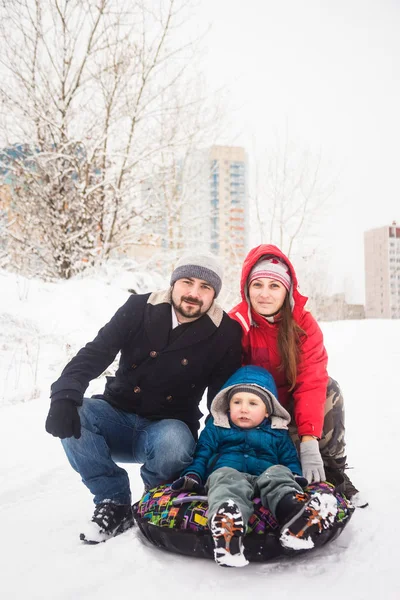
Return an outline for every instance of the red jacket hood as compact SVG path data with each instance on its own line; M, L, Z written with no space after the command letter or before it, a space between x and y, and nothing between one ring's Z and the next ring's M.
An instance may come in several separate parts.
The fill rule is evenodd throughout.
M247 322L249 309L248 301L246 297L246 285L251 270L254 266L262 257L271 256L277 257L284 262L289 268L292 281L292 287L291 291L293 299L293 317L298 322L301 314L303 311L308 298L298 291L298 283L296 273L293 266L287 257L277 246L269 244L262 244L249 251L243 263L240 286L241 286L241 292L242 302L230 310L229 312L232 317L238 310Z
M274 378L278 389L279 401L287 408L291 395L294 400L294 414L299 436L312 435L320 437L323 427L328 376L327 371L327 354L323 342L323 335L315 319L305 308L307 298L299 293L296 274L292 265L288 259L275 245L260 245L250 251L244 262L241 280L241 291L243 300L229 312L230 317L239 322L243 329L242 344L243 353L242 360L243 364L260 366L268 370ZM264 256L274 256L285 262L289 268L292 280L291 301L293 318L306 334L301 346L301 359L298 366L295 388L290 392L286 377L281 368L281 361L278 341L279 321L271 323L250 309L246 296L246 284L251 270L257 261Z

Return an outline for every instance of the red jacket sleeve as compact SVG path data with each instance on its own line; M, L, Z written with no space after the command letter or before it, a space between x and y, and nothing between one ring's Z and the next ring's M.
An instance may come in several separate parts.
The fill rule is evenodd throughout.
M301 344L301 353L296 382L293 392L295 421L298 429L299 436L310 435L321 437L322 433L324 417L324 408L326 400L326 393L328 380L327 367L327 353L324 345L322 332L316 321L310 313L304 311L300 324L306 334Z

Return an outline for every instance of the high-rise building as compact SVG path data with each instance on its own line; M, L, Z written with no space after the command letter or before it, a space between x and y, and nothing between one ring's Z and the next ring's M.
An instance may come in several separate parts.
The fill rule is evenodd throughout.
M184 157L177 159L141 183L140 194L141 203L137 212L143 215L148 215L148 225L136 239L137 244L130 246L130 255L138 260L162 255L162 260L173 261L184 252L211 252L219 256L224 266L224 299L231 304L238 299L240 274L247 248L246 237L248 218L247 177L247 158L244 148L228 146L213 146L199 150L193 150Z
M241 147L225 146L213 146L210 150L210 170L211 230L211 250L220 256L228 270L229 276L238 276L246 251L246 237L248 216L247 185L247 163L245 150Z
M386 226L365 232L364 237L365 271L366 301L366 318L400 318L400 228L394 221L391 226Z

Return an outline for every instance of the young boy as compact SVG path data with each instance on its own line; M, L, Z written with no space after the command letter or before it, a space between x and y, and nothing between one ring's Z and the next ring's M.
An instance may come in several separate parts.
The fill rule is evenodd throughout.
M269 508L280 526L280 543L285 547L298 550L314 547L312 536L327 528L333 523L337 508L336 497L327 493L316 493L312 496L304 493L302 487L308 483L301 475L301 468L296 449L289 436L287 426L290 421L289 413L278 403L275 383L270 373L261 367L246 366L239 369L226 383L214 399L211 406L212 414L200 436L192 463L171 486L172 490L199 490L205 481L209 504L208 519L215 546L214 554L217 565L242 567L248 564L243 552L243 538L248 520L253 512L252 500L256 494L261 498L262 505Z

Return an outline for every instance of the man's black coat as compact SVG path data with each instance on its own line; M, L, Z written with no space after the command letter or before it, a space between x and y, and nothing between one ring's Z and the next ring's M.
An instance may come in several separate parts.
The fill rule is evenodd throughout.
M208 405L225 382L241 365L241 327L236 321L232 321L215 302L206 314L188 325L180 325L177 330L172 330L172 319L170 295L170 291L139 295L132 295L113 317L99 332L95 339L80 350L64 369L60 377L51 387L52 403L62 398L68 398L80 405L89 382L100 375L112 363L119 351L121 352L119 367L114 377L108 377L104 393L101 397L117 408L151 419L175 418L186 422L195 435L202 415L198 407L204 392L208 386Z

